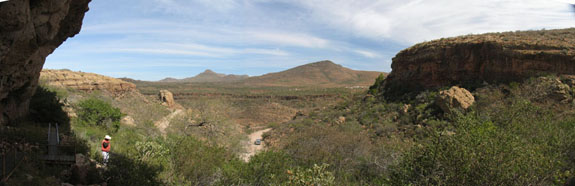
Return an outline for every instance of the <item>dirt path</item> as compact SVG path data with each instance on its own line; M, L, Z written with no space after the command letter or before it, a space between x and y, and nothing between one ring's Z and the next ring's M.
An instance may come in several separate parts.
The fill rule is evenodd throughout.
M183 113L183 110L181 109L179 109L173 112L161 119L155 122L154 125L159 129L162 134L165 134L165 129L170 126L170 121L175 117Z
M271 128L266 128L268 129L259 130L250 134L249 136L249 140L247 144L245 144L245 148L247 151L246 153L242 154L242 159L244 159L244 161L248 162L251 156L255 155L258 152L264 149L264 145L263 140L261 144L262 145L255 145L254 142L258 139L262 139L262 134L271 130Z

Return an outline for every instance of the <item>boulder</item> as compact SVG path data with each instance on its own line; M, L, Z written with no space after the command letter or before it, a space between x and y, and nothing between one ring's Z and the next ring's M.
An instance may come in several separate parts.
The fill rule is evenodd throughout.
M88 10L88 4L91 0L13 0L0 3L0 126L23 117L29 113L29 106L30 100L36 89L40 72L43 67L46 57L51 53L68 38L78 34L80 31L84 15Z
M471 106L475 101L475 99L471 93L467 90L456 86L452 86L449 90L445 90L440 92L436 99L436 104L446 113L451 113L451 110L454 109L465 110Z
M534 83L528 86L529 90L526 92L528 97L538 101L542 101L550 99L559 102L563 103L567 103L572 100L571 91L571 87L568 85L571 84L572 79L564 79L563 82L560 79L552 77L538 77L534 82ZM568 83L566 84L562 82Z
M292 120L295 120L302 117L307 116L301 111L297 111L295 115L293 116Z
M409 113L408 112L411 107L411 105L409 104L405 104L403 105L401 110L403 114Z
M75 157L76 162L73 164L72 169L72 175L71 180L75 183L85 184L89 181L87 181L87 177L89 173L90 166L90 162L88 158L82 154L76 154Z
M159 99L162 103L162 104L171 108L175 107L176 105L174 100L173 95L170 91L166 90L160 90L159 95Z
M339 116L336 122L338 124L342 124L346 122L346 117L343 116Z
M135 120L130 116L126 116L121 119L121 124L122 124L130 126L135 126Z

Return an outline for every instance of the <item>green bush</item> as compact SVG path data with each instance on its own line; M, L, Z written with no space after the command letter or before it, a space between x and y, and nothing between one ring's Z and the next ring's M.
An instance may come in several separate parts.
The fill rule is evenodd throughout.
M162 169L159 167L150 165L138 160L134 160L121 154L112 154L110 157L110 162L107 171L104 172L104 177L108 178L107 185L139 185L146 186L161 185L161 183L158 179L158 175Z
M278 151L266 151L257 154L250 158L250 160L242 171L242 178L247 181L251 185L277 185L285 182L289 180L289 175L287 174L287 170L294 168L295 164L294 160L285 153Z
M290 176L289 180L286 185L296 185L300 186L317 185L324 186L335 185L335 178L332 172L327 171L328 164L324 164L317 166L319 165L314 164L312 168L304 169L298 168L290 172Z
M164 165L167 164L168 157L170 153L170 150L164 146L164 145L159 142L153 140L149 140L147 141L140 141L136 142L135 146L136 152L136 158L141 161L158 166Z
M383 81L385 80L385 76L382 74L380 74L376 79L374 84L369 87L368 93L373 95L377 95L380 91L381 87L382 89Z
M89 98L78 103L78 119L84 124L101 126L105 128L111 132L117 132L120 126L120 121L123 116L122 112L119 109L112 106L106 102L98 99L93 98Z
M177 172L187 179L187 181L194 183L196 185L212 185L227 179L226 177L234 177L238 171L234 165L238 164L241 160L233 154L228 152L223 147L211 146L202 141L197 140L192 137L186 136L184 137L174 137L171 139L173 142L170 147L171 151L171 158L173 162L176 173Z
M394 168L390 181L391 185L449 185L454 184L477 185L542 185L563 184L573 170L574 164L571 153L573 153L572 146L575 142L575 120L571 118L564 118L560 120L553 120L553 113L546 109L538 107L526 101L516 100L505 111L489 115L472 112L465 115L458 115L453 118L453 124L455 128L455 134L449 134L444 131L431 129L429 139L405 154L402 162Z

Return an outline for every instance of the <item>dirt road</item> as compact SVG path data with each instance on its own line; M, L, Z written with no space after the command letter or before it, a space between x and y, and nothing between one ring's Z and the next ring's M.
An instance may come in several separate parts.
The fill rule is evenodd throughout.
M175 111L166 116L158 121L157 121L153 124L159 129L162 134L164 134L166 133L165 130L170 125L170 121L175 117L179 115L184 113L185 112L181 109L179 109Z
M248 143L245 145L245 149L248 151L242 155L242 159L244 159L244 161L248 162L251 156L255 155L258 152L264 149L264 145L263 140L261 144L262 145L255 145L254 141L255 142L258 139L262 139L262 134L271 130L271 128L266 128L268 129L259 130L250 134Z

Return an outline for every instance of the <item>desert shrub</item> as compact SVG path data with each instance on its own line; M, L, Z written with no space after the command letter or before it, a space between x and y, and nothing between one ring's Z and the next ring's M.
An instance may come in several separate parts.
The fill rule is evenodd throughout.
M148 140L144 141L139 141L135 143L136 154L135 157L136 158L141 161L158 166L166 165L168 162L168 158L170 151L169 149L165 147L163 143L153 140Z
M241 160L233 154L228 152L224 148L220 147L207 145L205 142L197 140L189 136L185 136L183 137L173 137L174 143L170 146L171 152L171 158L173 162L175 170L190 182L196 185L212 185L227 179L223 176L234 176L234 172L238 172L238 170L233 170L237 167L232 166Z
M164 106L157 102L149 101L142 97L136 94L132 94L128 96L117 99L115 99L111 102L114 107L120 108L123 113L132 117L137 125L151 121L155 121L159 120L171 112Z
M385 76L382 74L380 74L376 79L374 84L369 87L368 93L372 95L377 95L380 91L381 88L382 90L383 81L385 80Z
M152 166L144 162L133 159L120 154L112 154L110 157L110 162L108 166L108 170L104 172L104 176L109 180L106 182L110 185L140 185L144 186L161 185L161 183L158 179L158 175L162 169L156 166Z
M120 109L113 107L106 102L98 99L92 98L88 98L78 103L78 118L83 124L100 126L105 128L111 132L117 132L120 126L120 121L123 115Z
M289 180L286 185L296 185L300 186L315 185L319 185L323 186L324 185L328 186L331 185L335 185L335 178L332 172L327 171L328 164L324 164L320 165L314 164L311 168L305 169L301 168L297 168L292 171L290 169L290 176Z
M371 143L368 135L355 131L346 131L346 129L341 130L331 127L326 127L319 125L314 125L296 133L286 138L282 149L288 154L295 159L299 166L310 167L314 164L321 163L326 163L331 165L330 169L337 175L339 180L350 180L361 179L360 171L363 162L362 160L366 158L370 152L371 147Z
M250 185L277 185L288 181L289 177L288 170L295 168L295 163L293 159L285 153L280 151L266 151L257 154L250 158L250 161L246 164L244 169L242 169L242 179L246 180Z
M575 131L573 118L566 120L553 120L553 114L546 109L538 107L525 100L517 100L508 106L505 112L500 112L493 115L484 115L473 112L464 115L460 114L454 117L452 121L455 127L455 134L449 135L443 131L437 130L431 130L430 138L404 155L403 161L394 168L390 181L391 185L446 185L455 184L478 185L540 185L561 184L565 182L565 171L572 171L574 165L569 153L575 140Z

